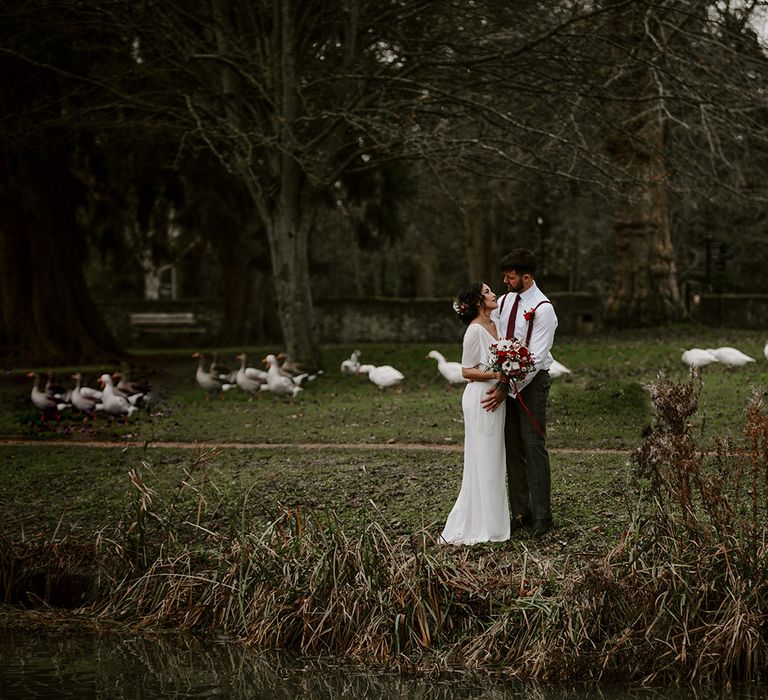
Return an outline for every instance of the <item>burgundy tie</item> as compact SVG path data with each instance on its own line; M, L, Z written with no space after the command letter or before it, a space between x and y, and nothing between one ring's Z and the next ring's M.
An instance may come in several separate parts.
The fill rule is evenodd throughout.
M516 320L517 312L520 300L520 295L516 293L516 297L511 310L508 321L507 325L506 334L506 338L510 339L514 338L514 331Z

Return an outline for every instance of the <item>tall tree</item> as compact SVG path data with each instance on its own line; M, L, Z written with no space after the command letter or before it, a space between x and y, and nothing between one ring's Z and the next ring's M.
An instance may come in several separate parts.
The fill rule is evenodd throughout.
M29 365L56 362L76 362L114 357L119 350L89 294L82 271L85 242L77 221L76 210L83 197L82 189L69 168L75 143L72 133L61 125L61 84L54 74L6 54L0 56L0 73L5 76L6 84L0 92L0 111L4 116L0 133L0 210L4 214L0 223L0 278L2 282L0 301L0 357L7 363Z
M66 110L96 128L127 129L138 123L161 130L183 148L208 148L248 192L259 223L251 229L266 233L285 342L295 358L319 363L308 261L319 203L342 182L395 158L422 158L443 174L465 171L484 181L483 190L492 178L558 183L615 198L619 235L643 228L646 244L619 246L622 259L675 275L666 238L665 189L703 192L703 183L716 181L731 149L721 146L741 133L764 141L766 128L754 118L755 86L763 86L764 58L731 40L746 33L745 12L754 5L697 0L572 0L548 4L530 0L504 4L491 0L326 0L192 0L186 3L149 3L64 0L55 7L77 15L78 46L94 46L109 58L67 68L81 78L82 96ZM649 279L615 295L624 311L613 315L636 322L671 319L677 313L673 287L656 309ZM15 54L58 75L62 66L38 58L29 20L47 1L34 0L13 43ZM758 79L743 79L744 71L757 73Z
M768 145L766 122L758 116L762 112L760 91L765 89L768 63L764 52L758 45L752 25L760 3L723 3L700 0L627 3L609 0L605 37L606 53L612 59L602 72L604 84L595 92L603 97L607 153L614 168L616 187L615 226L617 259L612 290L606 308L606 320L617 325L643 325L678 320L684 311L677 285L675 253L671 233L669 196L692 203L726 199L745 203L754 198L765 200L767 188L754 186L754 169L765 171L757 154ZM754 150L745 158L744 147L746 140Z
M680 298L669 222L667 158L663 106L653 65L664 58L659 56L659 19L650 8L639 2L613 14L609 26L615 42L614 63L609 69L607 78L611 83L611 95L607 104L607 120L606 149L617 170L614 218L616 260L613 286L605 304L604 321L612 325L629 327L663 323L681 318L684 310Z
M528 0L504 18L518 21L518 35L511 31L498 46L485 38L497 14L492 3L469 4L444 0L321 2L274 0L224 2L215 0L190 3L111 3L103 17L131 40L136 64L120 81L135 87L143 84L173 86L172 91L134 90L132 107L139 112L149 106L190 141L203 141L247 188L269 243L273 277L285 341L290 353L303 361L320 362L309 281L308 252L319 204L340 179L381 166L384 159L418 157L449 163L449 167L482 167L494 160L498 170L535 159L535 143L549 137L537 125L538 114L519 120L498 110L495 93L514 70L535 71L535 45L525 32L537 34L539 44L561 19ZM530 136L524 147L520 135Z

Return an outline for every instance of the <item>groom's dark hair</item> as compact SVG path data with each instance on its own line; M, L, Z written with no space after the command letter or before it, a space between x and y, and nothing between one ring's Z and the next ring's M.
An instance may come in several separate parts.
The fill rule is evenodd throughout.
M499 264L499 268L502 272L515 271L520 275L525 274L535 275L536 267L536 256L531 250L523 248L518 248L512 250L502 258Z

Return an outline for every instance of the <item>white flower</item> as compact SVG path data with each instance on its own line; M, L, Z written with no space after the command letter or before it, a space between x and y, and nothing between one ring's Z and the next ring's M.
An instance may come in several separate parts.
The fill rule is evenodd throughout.
M513 341L510 339L502 339L498 341L497 346L498 350L503 352L507 352L511 350L513 346Z
M519 362L515 362L509 361L511 365L511 369L514 370L519 370L520 368L520 364Z
M513 368L514 363L511 360L507 359L502 363L501 367L501 371L506 374L508 374Z

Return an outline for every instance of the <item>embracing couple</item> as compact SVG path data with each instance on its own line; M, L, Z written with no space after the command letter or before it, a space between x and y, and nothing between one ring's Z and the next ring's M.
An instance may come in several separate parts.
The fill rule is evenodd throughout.
M498 299L486 283L474 282L462 289L454 303L454 310L467 326L463 341L462 374L468 381L462 399L465 430L464 465L461 489L441 536L442 541L453 544L508 540L512 531L526 527L532 536L542 535L552 527L550 496L550 468L546 442L546 408L550 385L549 369L552 363L551 351L558 321L553 306L534 281L536 266L535 254L526 249L515 249L501 259L500 267L508 292ZM509 338L517 345L523 344L535 361L529 372L517 379L509 381L510 372L494 369L499 363L493 352Z

